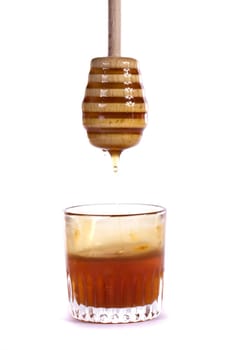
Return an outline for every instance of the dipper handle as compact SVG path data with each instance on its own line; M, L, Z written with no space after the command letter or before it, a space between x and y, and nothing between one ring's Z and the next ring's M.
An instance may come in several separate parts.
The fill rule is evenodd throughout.
M121 0L108 0L108 56L120 56L121 54Z

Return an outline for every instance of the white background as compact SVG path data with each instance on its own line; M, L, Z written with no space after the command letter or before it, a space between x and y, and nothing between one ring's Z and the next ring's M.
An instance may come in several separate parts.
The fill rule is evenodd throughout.
M232 349L233 343L231 335L233 305L232 268L233 264L232 251L233 217L232 212L233 92L233 9L231 0L188 0L144 1L122 0L122 55L138 58L149 107L149 123L141 144L123 154L119 178L122 200L143 201L164 205L168 209L167 224L166 275L164 311L159 320L134 325L104 326L72 322L68 314L63 245L63 208L81 202L115 200L109 158L89 144L81 121L81 106L92 57L107 56L107 1L38 0L0 0L0 247L0 349L31 349L52 348L67 349L81 346L98 348L143 348L149 347L189 349L217 347L223 349Z

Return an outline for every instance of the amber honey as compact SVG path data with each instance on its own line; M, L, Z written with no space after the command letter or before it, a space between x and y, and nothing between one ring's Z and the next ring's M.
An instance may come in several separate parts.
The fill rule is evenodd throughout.
M151 252L134 256L118 257L87 257L72 255L67 255L67 274L71 283L69 292L71 299L79 304L96 307L113 308L122 308L139 306L151 304L156 301L161 297L162 289L164 266L164 256L163 251L151 251Z

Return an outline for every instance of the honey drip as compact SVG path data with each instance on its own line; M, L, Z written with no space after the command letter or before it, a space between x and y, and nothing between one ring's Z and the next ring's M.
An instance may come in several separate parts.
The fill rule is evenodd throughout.
M111 156L113 171L116 175L117 174L119 169L119 164L121 152L121 150L111 150L113 151L109 151L110 156Z

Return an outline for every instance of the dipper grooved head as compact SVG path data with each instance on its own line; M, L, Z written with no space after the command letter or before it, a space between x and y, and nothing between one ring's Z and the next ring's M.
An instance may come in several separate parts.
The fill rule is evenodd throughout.
M133 58L117 57L103 57L92 59L85 95L82 105L83 119L83 124L87 132L90 143L95 146L109 151L116 150L120 152L139 143L147 123L147 108L142 85L137 61Z

